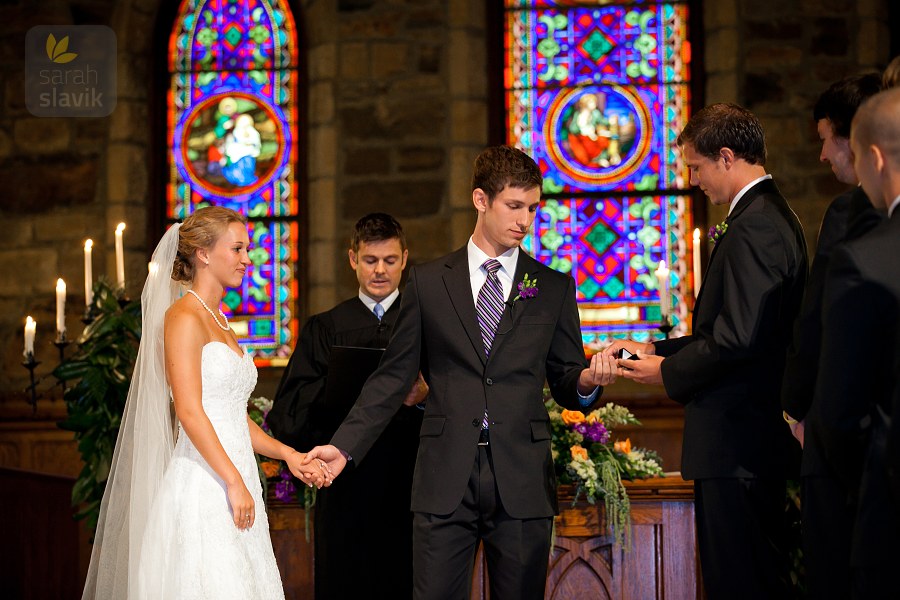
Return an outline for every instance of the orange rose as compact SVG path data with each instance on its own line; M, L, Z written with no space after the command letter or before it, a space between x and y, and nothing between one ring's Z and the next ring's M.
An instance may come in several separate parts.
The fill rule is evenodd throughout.
M573 459L577 459L588 460L588 453L586 449L578 445L571 446L571 454Z
M564 409L561 413L561 417L563 421L566 425L573 425L579 423L584 422L585 416L582 412L578 411L570 411Z
M614 450L621 453L626 454L631 453L631 445L630 438L626 438L625 442L617 441L614 444Z
M262 461L261 464L263 472L267 478L272 478L278 475L281 469L280 463L271 461Z

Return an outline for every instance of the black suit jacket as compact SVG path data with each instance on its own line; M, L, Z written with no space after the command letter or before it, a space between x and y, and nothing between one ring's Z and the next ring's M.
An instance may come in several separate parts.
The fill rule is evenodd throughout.
M845 485L851 496L850 501L859 500L851 560L855 565L896 564L899 533L894 505L899 499L890 499L887 463L897 460L886 456L887 425L882 415L892 418L893 400L897 387L897 351L900 346L900 215L895 211L894 217L862 237L839 247L834 253L826 279L823 309L823 343L812 413L816 426L812 432L820 444L829 470Z
M782 407L791 417L804 421L812 405L818 369L822 334L822 306L825 278L832 253L840 243L860 237L884 220L885 214L876 210L859 186L834 199L825 212L818 237L818 241L800 312L796 322L792 344L789 350L782 388ZM801 475L822 475L826 474L818 445L814 436L806 436L803 452ZM808 420L805 425L808 430L814 426Z
M713 249L693 313L692 335L656 343L656 353L666 357L660 366L667 395L686 406L681 473L687 479L726 477L780 476L786 475L791 436L781 417L780 391L786 351L790 338L791 326L798 312L807 275L806 247L801 225L771 179L756 184L742 197L727 219L728 230Z
M354 407L331 441L358 461L362 459L405 395L420 368L431 389L421 431L412 497L412 511L449 515L460 504L472 470L485 406L490 414L490 442L496 483L504 508L514 518L548 517L558 512L554 469L551 456L549 419L541 397L545 379L555 400L570 409L581 409L577 391L578 376L587 365L582 344L573 281L520 251L512 289L489 358L485 357L470 282L466 247L445 257L411 269L395 331L378 370L368 381ZM517 285L527 274L538 281L538 296L513 302Z

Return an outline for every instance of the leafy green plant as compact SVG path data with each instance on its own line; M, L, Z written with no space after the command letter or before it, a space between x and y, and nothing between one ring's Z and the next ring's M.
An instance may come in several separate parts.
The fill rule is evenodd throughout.
M68 387L64 396L69 417L57 425L74 433L84 465L73 488L72 497L73 506L80 507L75 518L85 519L91 531L95 530L128 391L141 333L141 307L139 301L132 301L122 306L118 301L116 289L103 279L94 284L91 311L94 318L79 338L77 351L54 370L54 376L67 382L77 381Z

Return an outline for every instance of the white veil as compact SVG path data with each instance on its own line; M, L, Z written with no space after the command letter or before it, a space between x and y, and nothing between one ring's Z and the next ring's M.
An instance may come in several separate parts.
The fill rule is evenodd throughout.
M142 335L100 512L83 599L123 599L136 597L137 571L140 561L154 558L140 556L142 538L147 523L149 512L174 448L174 421L170 403L170 391L165 375L163 326L166 311L183 293L182 285L170 278L178 246L180 224L175 224L164 235L153 254L147 279L141 296L142 316Z

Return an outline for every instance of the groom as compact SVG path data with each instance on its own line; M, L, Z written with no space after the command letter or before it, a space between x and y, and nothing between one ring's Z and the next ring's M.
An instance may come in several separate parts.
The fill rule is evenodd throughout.
M484 542L492 599L543 599L549 554L552 519L557 512L555 477L550 448L550 425L541 395L546 380L556 401L569 409L589 408L616 375L614 359L597 355L588 366L582 347L574 281L522 253L518 247L533 223L540 199L542 176L534 161L518 149L504 146L487 148L475 160L471 196L478 218L468 245L441 259L411 269L392 339L377 371L371 376L354 407L328 445L314 448L305 460L325 459L336 476L348 462L360 462L400 405L421 370L431 389L424 415L412 492L414 596L419 599L460 598L469 596L474 558L479 541Z

